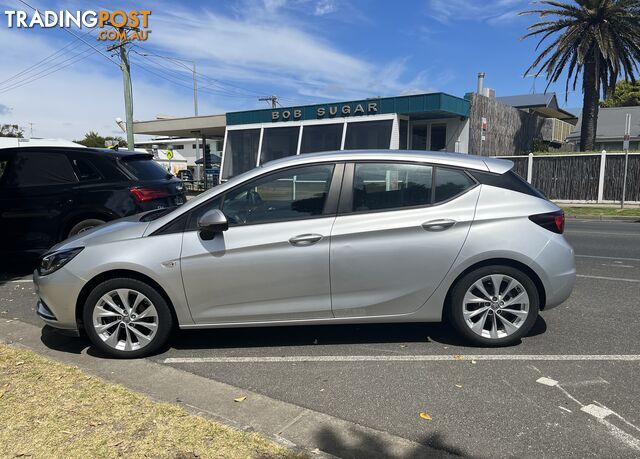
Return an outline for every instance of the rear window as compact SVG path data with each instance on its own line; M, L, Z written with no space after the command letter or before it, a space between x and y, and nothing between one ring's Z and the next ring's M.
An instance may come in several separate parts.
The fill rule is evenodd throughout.
M510 170L503 174L497 174L472 170L468 172L482 184L503 188L540 198L547 200L545 195L527 182L517 174L511 170Z
M121 159L120 163L125 170L140 180L156 180L170 178L172 175L165 169L151 158L133 158L129 159L125 158Z

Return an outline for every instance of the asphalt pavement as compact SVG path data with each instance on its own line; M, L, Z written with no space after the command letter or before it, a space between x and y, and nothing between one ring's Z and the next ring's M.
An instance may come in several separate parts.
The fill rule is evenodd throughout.
M572 297L559 307L543 312L529 335L515 346L497 349L472 348L460 342L446 324L351 325L232 329L180 332L174 339L171 348L150 360L163 364L427 445L445 453L471 457L507 456L580 457L640 457L640 319L640 223L568 220L565 235L575 249L579 276ZM15 268L0 279L0 319L39 323L34 314L35 294L26 272ZM357 451L345 451L345 455L357 457ZM430 420L422 418L419 413L427 413Z

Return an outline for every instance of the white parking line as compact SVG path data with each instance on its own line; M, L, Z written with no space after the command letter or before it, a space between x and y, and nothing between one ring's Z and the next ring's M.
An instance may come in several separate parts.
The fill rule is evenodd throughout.
M287 356L273 357L269 356L261 357L199 357L167 358L162 362L169 364L212 363L274 363L327 362L365 362L369 361L376 362L382 361L399 362L456 361L640 361L640 355L519 355L406 355L402 356L388 355L330 356L326 355L316 356Z
M600 276L588 275L584 275L578 274L577 277L584 278L597 279L604 280L619 281L623 282L640 283L640 279L617 278L613 277Z
M636 261L640 262L640 258L633 258L617 257L605 256L585 255L575 255L576 258L585 258L602 259L611 260L632 261Z
M9 283L30 283L34 282L30 279L18 279L16 280L11 280L7 282Z

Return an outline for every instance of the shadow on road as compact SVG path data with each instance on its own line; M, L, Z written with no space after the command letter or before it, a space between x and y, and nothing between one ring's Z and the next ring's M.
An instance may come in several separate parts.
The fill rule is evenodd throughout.
M468 458L472 457L455 446L444 441L441 434L435 433L425 435L419 442L424 447L419 447L412 451L400 453L395 452L384 440L373 433L369 434L362 432L352 432L351 437L355 435L359 437L355 444L352 439L348 443L342 439L342 435L329 428L323 428L314 434L315 444L323 451L345 459L376 458L408 459L421 458L442 458L463 457Z
M36 255L25 253L19 253L15 254L4 254L2 255L0 271L0 286L10 281L26 277L31 275L36 267L38 258Z

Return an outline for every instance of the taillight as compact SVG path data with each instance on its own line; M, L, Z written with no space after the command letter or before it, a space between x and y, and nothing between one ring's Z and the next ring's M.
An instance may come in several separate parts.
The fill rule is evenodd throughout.
M533 222L546 229L555 233L562 234L564 230L565 221L565 217L564 213L561 209L560 211L551 212L547 213L539 214L529 216L529 219Z
M167 197L171 195L169 191L161 189L154 188L138 187L134 187L129 190L132 195L137 202L140 203L156 199L159 199Z

